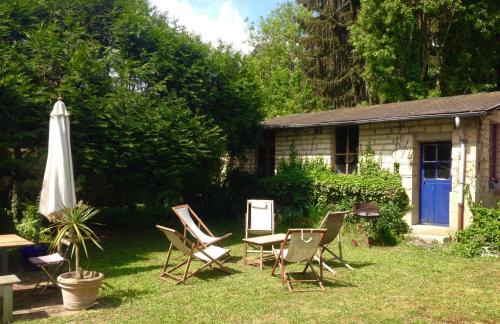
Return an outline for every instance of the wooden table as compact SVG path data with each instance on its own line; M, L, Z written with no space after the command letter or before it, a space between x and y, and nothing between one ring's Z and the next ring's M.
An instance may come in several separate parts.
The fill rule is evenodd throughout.
M282 233L278 234L274 234L270 235L247 238L243 239L244 246L243 249L243 265L251 264L255 264L259 265L260 269L263 270L264 250L264 246L268 245L272 245L283 242L286 238L286 234ZM259 248L260 256L258 259L249 259L247 256L248 245L254 246Z
M30 246L34 245L34 243L23 238L15 234L5 234L0 236L0 260L1 264L0 269L0 274L8 274L8 257L7 250L10 249L22 247Z

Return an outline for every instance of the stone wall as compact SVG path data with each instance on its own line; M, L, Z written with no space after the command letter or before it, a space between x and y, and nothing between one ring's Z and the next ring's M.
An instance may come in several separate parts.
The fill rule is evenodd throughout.
M445 141L452 141L452 190L450 194L450 229L455 231L458 227L457 211L458 199L459 177L460 145L460 136L458 131L454 129L454 119L448 119L428 119L415 121L380 123L373 123L360 126L360 152L365 151L367 146L371 147L377 156L381 159L383 167L393 170L396 163L399 167L399 171L403 179L403 185L409 197L413 208L405 217L408 224L419 224L420 176L420 144L424 142ZM466 181L474 194L476 185L476 146L475 119L461 120L469 143L466 147ZM464 224L468 224L470 220L470 210L466 208L464 219Z
M299 156L311 159L319 158L324 160L328 165L332 165L332 157L334 156L335 142L335 133L333 127L309 127L311 128L289 129L277 129L275 135L275 148L276 164L281 159L285 159L289 157L291 147L293 145Z
M444 119L429 119L414 121L391 122L364 124L359 126L359 151L361 156L369 145L382 163L383 167L393 170L396 164L403 179L403 185L411 201L413 208L406 216L406 221L410 224L419 224L420 170L420 146L421 142L446 141L452 141L452 190L450 194L450 222L449 229L453 231L458 228L457 210L459 185L460 133L454 126L454 121L451 117ZM287 157L292 143L301 157L324 159L327 164L332 165L335 157L335 127L314 127L298 129L276 129L276 161ZM487 163L484 159L485 154L478 152L482 150L488 152L484 138L489 138L485 132L485 128L480 126L484 119L474 118L462 118L461 122L467 142L466 147L466 183L469 187L473 201L477 201L485 197L484 192L488 182L484 177L488 175ZM471 220L470 210L465 206L464 225L467 226ZM482 160L476 160L479 153ZM500 118L497 113L493 118ZM482 140L478 146L478 138ZM490 192L488 198L492 200Z
M491 163L496 163L496 173L495 175L496 179L500 179L500 128L498 125L497 128L496 151L491 147L491 136L494 136L491 132L491 125L493 124L500 125L500 111L497 111L481 119L478 131L480 140L480 144L478 148L478 152L479 160L478 164L477 191L477 200L482 201L486 206L495 207L500 198L500 190L491 188L490 183L490 171ZM491 152L495 152L497 156L492 156Z

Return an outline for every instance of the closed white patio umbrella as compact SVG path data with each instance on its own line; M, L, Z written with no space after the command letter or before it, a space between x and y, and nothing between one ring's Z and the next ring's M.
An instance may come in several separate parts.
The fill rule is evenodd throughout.
M70 131L69 114L61 98L59 97L53 108L50 117L48 153L42 188L40 198L39 212L50 220L52 220L57 216L56 212L66 208L73 208L76 204L76 200L71 149L70 138Z

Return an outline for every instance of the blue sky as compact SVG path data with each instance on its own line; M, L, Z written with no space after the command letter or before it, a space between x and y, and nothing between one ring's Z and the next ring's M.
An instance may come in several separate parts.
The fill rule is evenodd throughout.
M260 16L266 16L281 3L287 0L149 0L152 5L156 6L159 11L164 12L166 11L170 17L176 19L189 30L194 33L199 34L204 41L216 45L219 40L233 45L233 47L245 53L249 53L252 49L247 42L248 36L247 24L246 19L257 24Z
M260 16L266 16L275 8L281 3L286 2L285 0L278 1L276 0L234 0L233 2L237 8L239 8L241 13L244 17L248 17L250 21L257 23Z

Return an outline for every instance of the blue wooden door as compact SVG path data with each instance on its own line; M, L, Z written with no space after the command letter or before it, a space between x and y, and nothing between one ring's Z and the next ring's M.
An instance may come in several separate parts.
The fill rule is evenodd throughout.
M444 226L449 224L449 194L451 190L451 142L437 142L433 143L421 143L420 202L420 223L425 224L442 225Z

